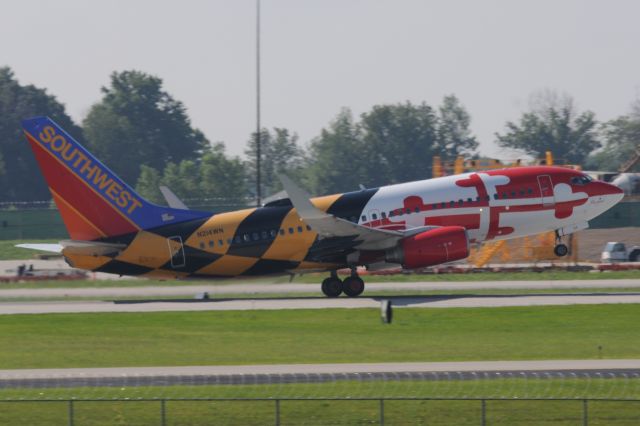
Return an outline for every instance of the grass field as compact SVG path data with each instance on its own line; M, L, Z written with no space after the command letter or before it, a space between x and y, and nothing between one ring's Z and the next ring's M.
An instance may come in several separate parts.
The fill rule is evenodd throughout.
M558 359L640 358L640 338L635 324L640 323L639 305L584 305L572 306L455 309L397 309L393 325L380 324L378 309L261 311L62 314L0 316L0 348L0 365L4 368L47 368L128 366L372 362Z
M225 425L264 425L275 424L275 401L170 401L165 404L165 421L167 426ZM572 426L583 425L583 401L547 401L493 400L485 402L486 424L494 426L530 426L537 425ZM341 400L337 401L280 401L279 425L365 425L380 424L380 407L378 401ZM398 401L386 401L384 407L384 425L475 426L480 425L482 413L481 402L476 400L458 401L429 400L425 401L402 400ZM160 401L95 401L74 403L74 424L86 426L135 425L161 425ZM13 425L68 425L68 402L0 402L0 424ZM640 402L590 401L588 405L588 424L603 426L637 426L640 422Z
M65 314L0 316L0 367L5 368L30 368L295 363L550 359L640 358L640 341L635 325L640 321L639 305L574 306L458 309L397 309L393 325L382 325L377 309L222 312L182 312L134 314ZM334 425L377 424L380 414L378 401L354 401L359 397L508 398L486 403L487 425L582 425L582 401L520 401L524 398L640 398L639 379L595 379L527 380L510 378L501 380L416 382L405 381L363 382L335 382L316 384L217 386L201 386L0 390L0 399L33 399L96 398L104 401L74 402L75 425L154 425L160 423L159 401L138 401L143 398L348 398L340 401L283 401L280 405L281 425ZM168 401L166 405L166 425L238 424L249 425L274 424L274 401ZM480 425L481 407L479 401L401 401L385 402L385 425ZM1 402L0 424L68 425L67 402ZM589 425L636 425L640 423L640 402L590 401L589 406ZM127 401L111 401L107 399L126 397Z
M350 382L310 385L238 386L207 386L166 388L167 393L151 388L110 388L31 390L14 393L10 397L18 399L48 399L48 402L7 402L2 400L8 397L6 390L0 392L0 424L40 424L47 425L68 424L68 403L55 399L74 399L74 424L91 425L134 424L139 425L160 424L161 404L152 398L180 398L186 400L165 402L165 420L168 425L234 424L251 425L274 424L275 404L273 398L299 398L279 402L279 417L281 425L332 425L377 424L380 417L380 402L373 400L360 400L356 398L405 398L413 393L425 399L437 394L435 400L389 400L384 402L384 424L397 425L427 424L432 425L479 425L482 414L481 400L454 400L464 398L495 398L484 403L487 425L572 425L583 424L583 401L577 398L639 398L638 384L632 390L621 393L619 389L628 389L629 385L621 380L602 379L591 382L580 380L540 380L535 383L515 379L483 381L453 381L446 383L423 382L413 383L400 382L378 383L363 393L363 384ZM591 425L637 425L640 420L640 401L626 401L596 400L588 402L588 418ZM188 400L190 398L248 398L249 400L224 401ZM564 401L548 400L522 400L528 398L552 398L568 398ZM343 400L312 400L313 398L347 398ZM407 394L406 387L414 388ZM95 401L82 401L83 397ZM108 400L115 397L122 401Z

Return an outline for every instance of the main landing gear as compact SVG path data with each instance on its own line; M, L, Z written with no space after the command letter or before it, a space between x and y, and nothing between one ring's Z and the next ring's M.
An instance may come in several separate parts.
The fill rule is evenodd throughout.
M331 276L323 280L321 288L323 293L328 297L334 298L343 293L349 297L358 297L364 290L365 286L364 282L353 269L351 275L343 280L339 279L335 271L332 271Z
M568 247L563 242L562 244L562 239L558 231L558 230L555 231L556 237L556 244L554 248L554 254L559 257L563 257L567 255L569 251Z

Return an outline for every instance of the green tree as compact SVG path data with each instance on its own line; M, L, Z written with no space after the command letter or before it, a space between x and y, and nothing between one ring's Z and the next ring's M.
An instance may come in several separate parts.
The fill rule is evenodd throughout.
M162 176L157 170L149 166L142 165L140 175L136 184L136 191L149 201L158 204L162 205L166 204L160 191L158 186L162 185Z
M316 194L326 194L357 190L360 184L369 184L369 179L366 174L368 160L364 151L365 147L359 126L354 121L350 109L344 108L326 128L322 129L321 134L311 142L309 155L310 159L306 175L308 186Z
M637 105L631 113L602 124L600 134L604 144L604 148L591 157L589 163L590 168L596 168L605 171L616 171L630 159L636 155L640 149L640 100ZM640 164L636 164L630 171L640 171Z
M436 150L443 160L447 161L451 161L460 156L470 156L474 155L478 145L476 138L472 135L470 128L471 117L464 107L460 103L455 95L449 95L444 97L443 101L438 110L438 119L436 132L437 136Z
M192 127L184 105L163 90L163 84L160 78L137 71L114 72L111 76L110 87L102 87L103 99L93 106L83 123L89 149L127 182L136 182L143 164L158 170L163 170L168 163L178 164L183 160L197 160L209 143L202 132Z
M282 190L282 186L278 178L278 174L285 173L292 178L300 180L305 162L305 152L298 144L298 137L296 133L291 134L286 128L274 128L273 133L266 129L262 129L260 135L261 157L261 188L262 196L266 197ZM247 159L245 163L246 169L246 175L250 190L255 194L256 182L257 142L256 133L253 133L247 145L245 153Z
M204 206L225 209L245 205L247 193L243 164L238 157L229 158L226 154L224 144L218 143L205 151L202 157L197 161L183 160L179 163L168 163L161 173L149 166L141 165L141 172L137 182L136 188L142 196L153 202L160 204L166 204L158 186L163 185L168 187L184 202L189 206L196 207Z
M538 158L544 158L545 151L551 151L556 159L571 164L583 164L590 153L600 146L597 136L596 128L597 124L594 112L588 111L579 114L571 98L565 97L558 102L556 95L550 98L544 99L530 111L523 114L518 124L507 122L507 132L502 135L496 133L497 142L500 146L519 150Z
M2 163L0 170L0 201L24 201L49 200L51 196L35 160L34 155L24 137L21 125L21 120L36 116L49 116L78 140L82 140L82 130L76 126L66 112L64 106L45 90L31 85L20 85L11 69L3 66L0 70L0 156Z
M367 174L369 184L378 185L424 179L431 176L432 158L437 149L437 130L438 120L432 108L425 103L414 105L410 101L402 104L374 106L371 111L362 115L360 125L366 149L359 155L367 155Z

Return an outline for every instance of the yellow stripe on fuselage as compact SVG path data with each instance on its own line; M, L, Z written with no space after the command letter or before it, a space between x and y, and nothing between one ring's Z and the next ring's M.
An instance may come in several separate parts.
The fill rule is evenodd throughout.
M185 242L186 245L213 253L220 254L225 254L229 248L228 239L233 238L239 225L255 210L255 208L217 214L213 216L195 231ZM223 240L223 245L219 246L219 240ZM209 246L209 241L213 241L213 246ZM202 249L200 243L205 243Z
M197 271L196 274L213 275L234 276L239 275L246 271L256 263L257 263L259 259L232 255L226 255L210 264Z

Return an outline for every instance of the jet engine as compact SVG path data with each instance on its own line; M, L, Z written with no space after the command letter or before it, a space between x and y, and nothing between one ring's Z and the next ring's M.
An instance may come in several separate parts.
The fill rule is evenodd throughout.
M469 254L469 242L467 233L464 227L454 226L447 226L428 230L401 240L397 246L389 250L385 254L385 260L388 262L401 264L405 269L413 269L436 265L447 262L466 258Z

